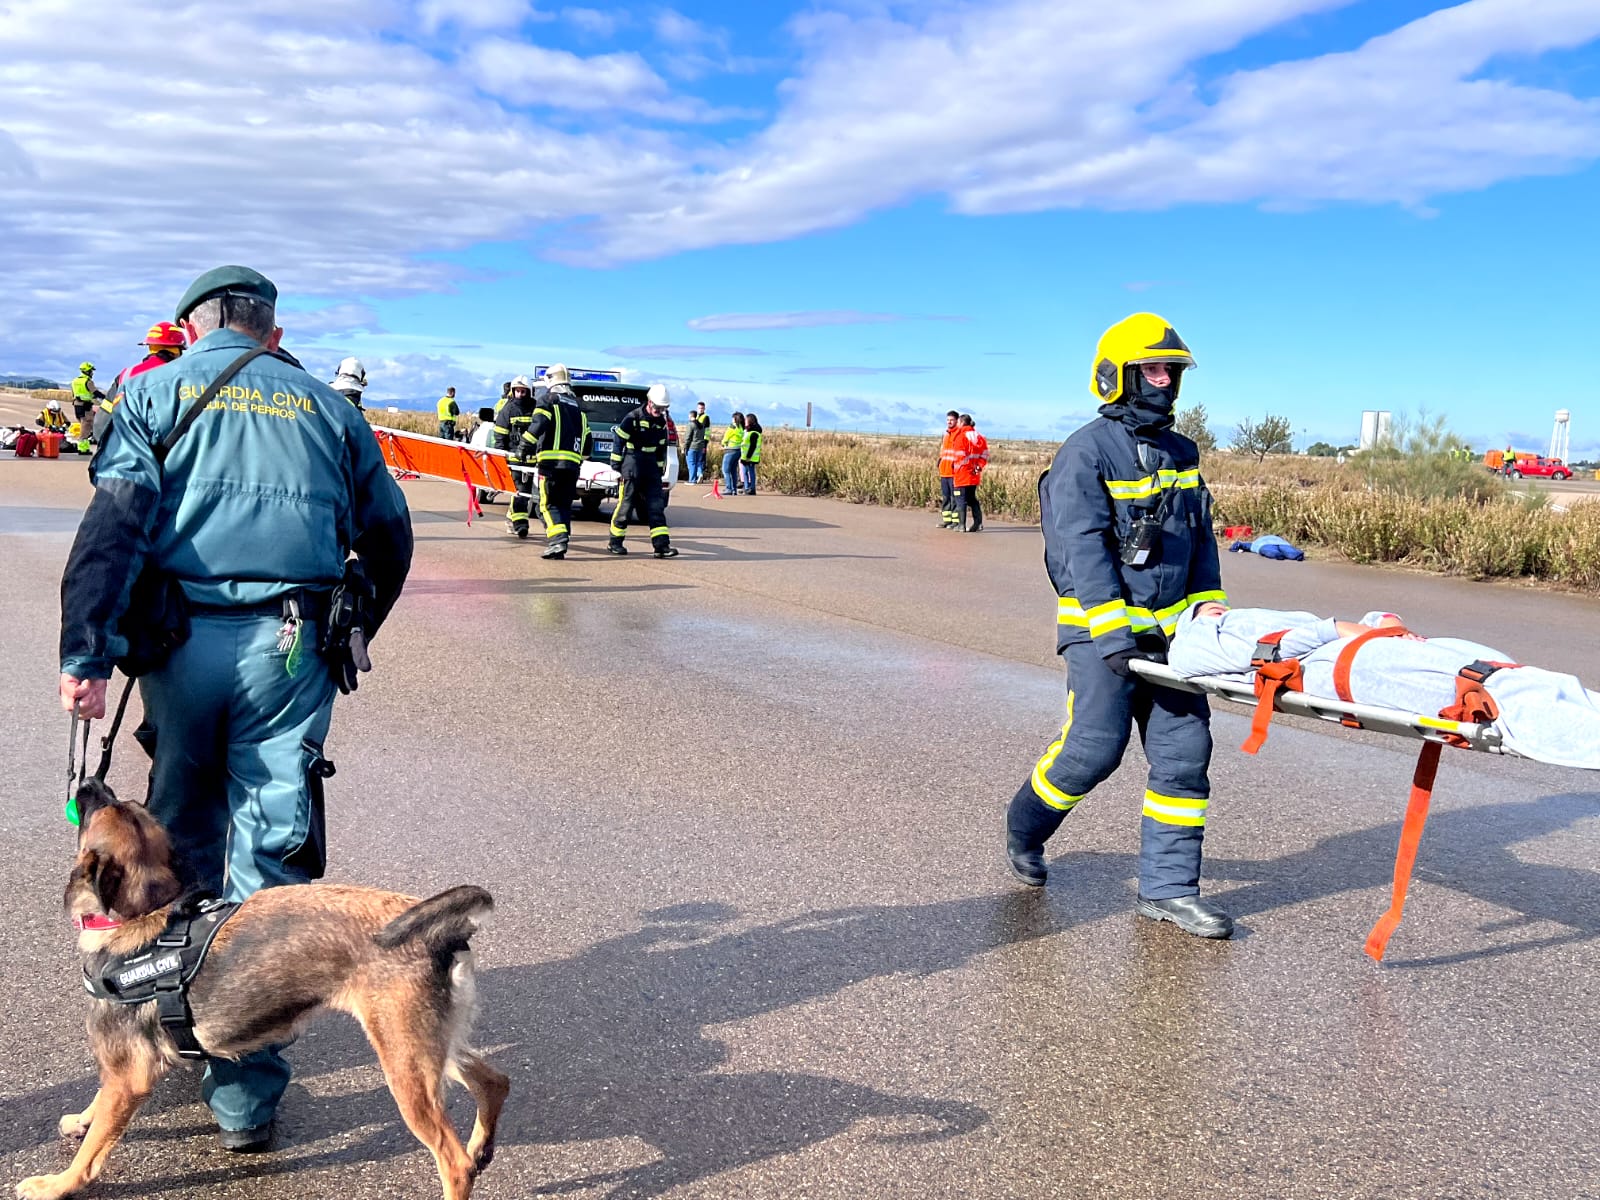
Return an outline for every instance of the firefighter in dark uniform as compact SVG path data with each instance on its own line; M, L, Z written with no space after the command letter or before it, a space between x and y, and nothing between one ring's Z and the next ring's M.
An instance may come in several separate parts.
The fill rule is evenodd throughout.
M1226 938L1233 921L1219 906L1198 896L1202 846L1209 795L1210 712L1205 697L1151 685L1130 669L1135 658L1160 660L1181 613L1202 601L1224 601L1210 497L1200 477L1197 445L1171 429L1182 373L1195 364L1187 346L1163 317L1139 312L1106 330L1097 349L1090 390L1102 401L1100 416L1068 437L1039 484L1046 567L1058 594L1058 650L1067 660L1069 690L1065 725L1016 794L1007 813L1007 852L1013 872L1030 887L1045 885L1044 843L1079 802L1118 767L1137 724L1150 767L1143 807L1137 912L1202 937Z
M666 415L671 400L664 384L652 384L648 390L645 403L625 416L614 428L611 462L620 474L619 492L610 528L609 552L619 556L627 553L624 541L630 519L636 516L648 521L654 554L658 559L676 557L679 551L670 545L670 533L665 520L666 499L663 478L667 458L668 430Z
M542 558L558 560L564 558L568 548L572 515L581 466L592 448L587 418L577 404L575 396L567 381L552 382L536 403L524 437L523 457L535 462L538 468L540 513L546 528L547 546Z
M96 491L80 525L62 582L60 700L89 719L102 716L112 666L142 631L132 597L148 563L180 590L190 632L166 659L139 678L145 721L137 737L152 757L148 809L163 823L190 881L238 902L260 889L320 877L326 862L322 780L334 772L323 751L337 691L354 690L357 671L371 667L353 633L374 634L398 596L410 566L413 542L406 502L361 414L281 352L274 284L253 269L228 265L207 272L193 283L175 309L191 347L179 361L128 379L108 436L90 468ZM232 1151L263 1150L291 1069L274 1046L237 1060L209 1058L201 1089ZM179 421L227 371L232 377L185 430ZM351 597L359 562L368 599L347 608L337 597Z
M528 536L533 483L533 465L525 437L532 415L534 405L533 390L526 376L519 375L509 384L509 399L497 410L490 445L507 453L508 463L517 487L508 507L506 530L521 540Z

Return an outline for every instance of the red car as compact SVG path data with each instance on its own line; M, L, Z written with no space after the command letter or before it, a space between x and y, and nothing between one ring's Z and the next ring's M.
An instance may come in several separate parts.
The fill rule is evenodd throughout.
M1533 477L1542 477L1560 480L1566 480L1572 477L1572 470L1560 460L1548 459L1542 456L1532 458L1518 459L1513 463L1509 474L1512 478Z

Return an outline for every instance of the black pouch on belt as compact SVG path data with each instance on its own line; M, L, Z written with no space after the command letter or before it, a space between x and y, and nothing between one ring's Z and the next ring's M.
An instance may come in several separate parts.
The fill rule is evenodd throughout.
M358 557L347 560L344 578L330 596L328 616L322 627L320 650L341 693L348 694L358 688L358 673L371 671L371 664L366 647L366 632L371 623L371 615L376 596L375 590Z

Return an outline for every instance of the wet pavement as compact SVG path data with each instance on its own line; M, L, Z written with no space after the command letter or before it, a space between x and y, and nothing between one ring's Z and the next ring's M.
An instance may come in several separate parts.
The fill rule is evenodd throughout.
M419 539L414 581L373 649L378 670L339 705L329 741L332 877L426 894L463 881L489 887L499 912L480 937L480 1042L514 1081L496 1160L475 1193L484 1197L1399 1197L1600 1196L1595 1036L1600 984L1600 779L1486 755L1447 751L1408 912L1381 968L1360 952L1385 899L1415 744L1284 722L1257 760L1238 754L1246 717L1219 711L1206 888L1241 920L1233 942L1200 942L1131 914L1141 788L1138 757L1078 809L1052 844L1052 883L1042 894L1012 885L999 852L1003 805L1060 723L1063 695L1037 530L991 525L978 537L941 532L936 517L775 495L717 502L684 485L669 510L682 558L608 557L602 524L580 521L573 555L556 565L502 534L498 508L467 529L460 486L407 483ZM0 459L0 610L6 615L0 709L15 745L1 784L0 1153L12 1180L65 1163L55 1118L93 1093L71 934L58 912L72 838L60 814L66 720L53 707L58 574L87 491L81 464ZM171 1077L113 1158L97 1196L437 1196L432 1162L405 1130L358 1030L334 1016L299 1041L274 1153L243 1160L216 1150L193 1077ZM1356 616L1375 607L1600 681L1594 600L1347 566L1273 563L1235 554L1223 560L1234 600ZM142 791L141 752L127 741L111 774L125 795Z

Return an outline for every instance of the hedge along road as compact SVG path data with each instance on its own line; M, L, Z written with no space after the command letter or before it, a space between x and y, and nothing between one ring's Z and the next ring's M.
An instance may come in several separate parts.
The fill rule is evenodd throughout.
M463 487L408 482L419 544L411 585L373 649L378 669L338 708L329 750L332 878L426 893L463 881L489 887L499 915L479 939L482 1043L514 1081L498 1153L478 1195L599 1197L1439 1197L1600 1195L1593 1026L1600 934L1595 780L1580 773L1448 751L1407 917L1380 969L1361 956L1361 940L1384 904L1414 744L1283 724L1257 760L1238 754L1245 717L1219 712L1206 888L1240 916L1241 937L1208 944L1131 915L1140 793L1138 758L1078 810L1054 843L1052 884L1041 894L1012 885L999 846L1004 803L1061 721L1063 697L1037 531L992 525L978 537L944 533L928 515L769 495L717 502L683 486L668 511L683 558L606 557L603 525L580 521L570 558L556 565L502 534L497 508L467 529ZM80 463L0 460L0 599L8 616L0 704L15 749L0 789L0 885L12 928L0 943L0 1145L16 1179L65 1162L54 1121L93 1092L70 932L58 910L73 843L60 814L65 720L53 706L58 575L88 491ZM337 1018L301 1038L274 1154L245 1162L215 1150L192 1076L170 1079L109 1166L108 1194L241 1197L437 1195L432 1163L404 1129L360 1034ZM1376 607L1600 679L1590 600L1392 572L1231 556L1223 564L1235 601L1355 615ZM111 779L128 796L142 791L141 752L123 743Z

